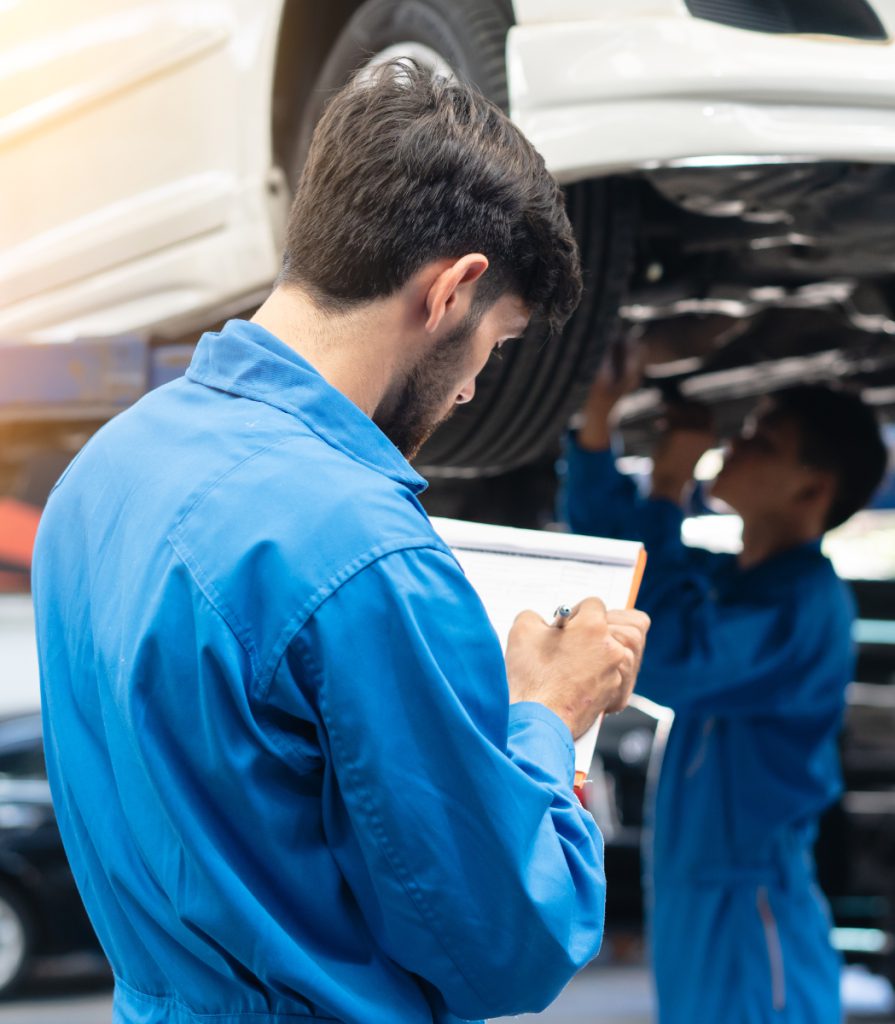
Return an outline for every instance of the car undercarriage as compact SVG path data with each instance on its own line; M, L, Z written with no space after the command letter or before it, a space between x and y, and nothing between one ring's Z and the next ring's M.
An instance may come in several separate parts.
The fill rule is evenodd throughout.
M857 388L886 418L895 402L895 352L892 348L895 250L895 170L887 165L771 162L727 167L682 166L645 172L632 183L637 190L639 218L635 264L627 296L620 310L621 341L639 349L644 366L644 386L623 403L622 426L630 451L642 451L662 402L677 393L713 406L721 433L733 428L756 397L795 382L836 381Z

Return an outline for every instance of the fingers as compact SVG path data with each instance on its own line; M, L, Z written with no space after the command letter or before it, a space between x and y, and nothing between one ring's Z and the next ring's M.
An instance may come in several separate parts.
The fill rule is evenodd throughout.
M572 607L571 614L565 619L564 628L569 628L571 624L575 623L577 628L607 627L607 613L605 605L599 598L591 597L585 599ZM525 630L538 626L543 627L550 627L551 623L546 622L541 616L531 610L527 610L519 614L514 621L514 628L518 626Z
M649 615L637 609L615 609L607 612L606 616L607 622L611 625L620 625L631 626L640 630L645 634L649 629L651 622Z
M604 710L608 713L617 713L627 705L636 680L639 663L637 655L633 649L620 641L614 635L610 635L601 653L602 657L604 686Z
M542 617L532 610L524 610L517 615L512 626L511 632L529 633L533 629L548 627L548 625Z
M618 670L620 676L618 690L615 698L607 707L607 711L614 713L623 709L627 704L633 691L642 660L647 634L650 624L649 616L637 610L613 610L607 613L608 628L612 641L625 650L625 655L619 665Z
M650 617L646 613L636 609L607 609L603 601L596 597L588 597L572 607L572 618L580 617L582 621L592 621L604 622L610 625L620 625L631 626L643 632L647 632L651 623ZM542 616L529 609L519 612L514 622L526 625L549 625Z
M531 609L526 609L519 613L514 621L516 624L527 625L533 625L535 624L546 625L544 619Z
M639 629L629 626L609 625L609 631L612 638L632 653L638 666L641 660L645 644L645 636Z
M608 610L601 599L594 597L588 597L574 606L567 621L567 625L575 621L580 626L592 626L625 627L645 636L652 622L647 614L636 609L624 610L616 609ZM514 621L514 626L526 631L536 627L550 627L542 616L531 610L526 610L519 613Z
M607 616L608 627L612 636L631 650L635 655L638 666L641 661L648 631L651 623L649 616L637 610L625 610L623 611L610 611Z
M571 615L567 621L567 628L573 624L577 624L578 628L585 627L591 628L596 627L601 627L605 628L607 620L607 613L605 604L597 597L589 597L573 606Z
M562 629L557 629L533 611L524 611L517 616L509 637L506 654L511 701L535 700L549 706L566 721L574 735L580 735L591 723L598 711L618 712L627 705L636 680L650 623L649 616L637 610L608 610L600 598L590 597L578 603Z

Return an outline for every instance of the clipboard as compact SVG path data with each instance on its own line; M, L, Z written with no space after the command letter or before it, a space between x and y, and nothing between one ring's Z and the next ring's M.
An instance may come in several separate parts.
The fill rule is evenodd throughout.
M521 529L433 517L433 526L453 551L470 582L479 594L504 650L512 623L520 611L531 608L549 622L559 604L575 605L586 597L597 596L610 608L634 608L646 563L646 551L641 543L563 533ZM575 790L580 799L589 772L603 716L599 715L589 730L575 741Z

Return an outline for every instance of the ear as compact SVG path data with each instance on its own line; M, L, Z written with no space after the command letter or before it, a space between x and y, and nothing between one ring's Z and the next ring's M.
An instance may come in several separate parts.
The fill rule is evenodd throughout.
M427 320L424 328L430 334L435 332L448 314L458 304L460 289L464 286L473 284L484 274L490 264L487 257L479 253L472 253L461 257L444 268L432 282L426 294L426 304Z

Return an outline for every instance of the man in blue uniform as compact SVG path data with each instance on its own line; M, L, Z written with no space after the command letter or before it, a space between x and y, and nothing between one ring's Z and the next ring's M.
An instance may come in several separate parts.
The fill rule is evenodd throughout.
M624 706L642 651L647 617L585 601L563 631L528 613L519 616L504 657L479 601L418 503L424 483L407 462L437 422L473 395L475 378L494 348L522 332L532 312L562 323L581 290L577 254L558 188L531 147L498 109L462 83L448 83L412 66L387 65L335 96L320 124L295 199L281 281L251 322L234 321L201 339L185 378L147 396L99 432L68 469L48 502L36 546L34 581L48 768L61 832L84 901L115 972L115 1024L252 1024L320 1019L355 1024L431 1024L542 1008L599 948L605 903L601 836L572 793L573 742L603 710Z
M743 518L743 548L738 558L685 547L681 541L682 505L697 459L714 442L711 433L692 419L694 410L670 410L668 428L655 450L651 494L641 499L633 482L617 472L610 446L610 421L622 388L613 384L607 367L592 387L580 432L569 441L565 512L573 530L643 540L650 554L640 602L655 622L637 690L675 712L657 791L651 869L651 942L661 1024L771 1024L833 1024L840 1020L838 959L829 942L829 912L814 880L813 847L818 816L839 794L840 780L836 742L853 665L851 630L854 613L850 594L819 549L823 532L848 518L868 500L883 474L887 458L874 417L858 398L819 387L796 387L767 398L732 444L712 490Z

